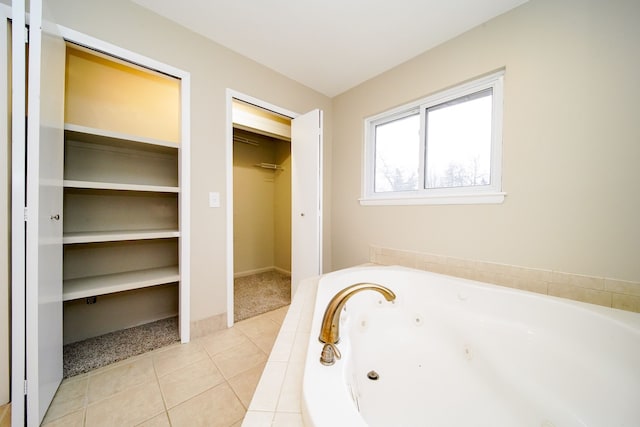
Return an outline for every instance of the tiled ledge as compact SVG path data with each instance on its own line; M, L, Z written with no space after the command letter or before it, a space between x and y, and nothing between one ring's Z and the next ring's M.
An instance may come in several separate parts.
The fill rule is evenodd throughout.
M556 271L527 268L519 266L477 261L382 247L371 245L370 250L370 261L375 264L388 265L397 265L425 270L534 292L634 312L640 312L640 283L601 277L586 276Z
M300 284L285 318L254 394L241 427L303 427L301 408L302 382L305 361L315 303L316 291L319 277L304 280Z

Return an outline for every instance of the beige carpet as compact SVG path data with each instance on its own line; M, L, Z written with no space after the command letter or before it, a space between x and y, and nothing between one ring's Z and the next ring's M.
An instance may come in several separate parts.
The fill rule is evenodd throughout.
M63 346L63 378L67 378L96 369L127 358L166 346L175 342L179 341L178 322L178 317L169 318L114 332Z
M290 290L291 286L290 276L275 271L271 271L248 276L236 278L234 282L234 321L240 321L290 304L291 300Z

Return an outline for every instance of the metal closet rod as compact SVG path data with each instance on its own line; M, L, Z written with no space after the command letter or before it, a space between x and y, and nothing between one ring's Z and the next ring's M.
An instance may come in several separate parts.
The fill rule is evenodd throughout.
M242 143L254 146L259 146L260 144L256 142L249 140L249 139L237 136L233 136L233 141L236 142Z
M281 166L276 164L268 163L262 162L264 163L259 163L254 165L254 166L263 168L267 169L278 170L283 170L285 169Z

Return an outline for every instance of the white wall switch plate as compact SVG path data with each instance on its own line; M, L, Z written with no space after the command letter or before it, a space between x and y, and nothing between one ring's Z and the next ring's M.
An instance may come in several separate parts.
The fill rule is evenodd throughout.
M218 192L210 192L209 195L209 207L216 207L214 208L220 207L220 193Z

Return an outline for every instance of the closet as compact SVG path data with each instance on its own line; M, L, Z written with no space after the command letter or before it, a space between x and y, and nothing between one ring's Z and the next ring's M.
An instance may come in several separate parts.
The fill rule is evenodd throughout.
M239 101L233 101L233 163L234 267L234 320L239 321L290 303L291 249L291 179L292 173L290 127L290 119Z
M180 139L180 80L68 43L66 57L63 203L63 257L64 345L110 332L178 315L178 284L180 280L179 240L181 235L179 216L180 181L179 177Z
M189 342L189 246L190 73L57 24L47 2L32 0L29 4L30 27L25 31L25 2L12 3L12 113L12 313L12 394L26 397L12 401L15 424L39 425L63 377L63 353L65 344L178 315L179 340ZM109 341L99 355L112 354L114 343ZM25 48L28 35L28 53Z

